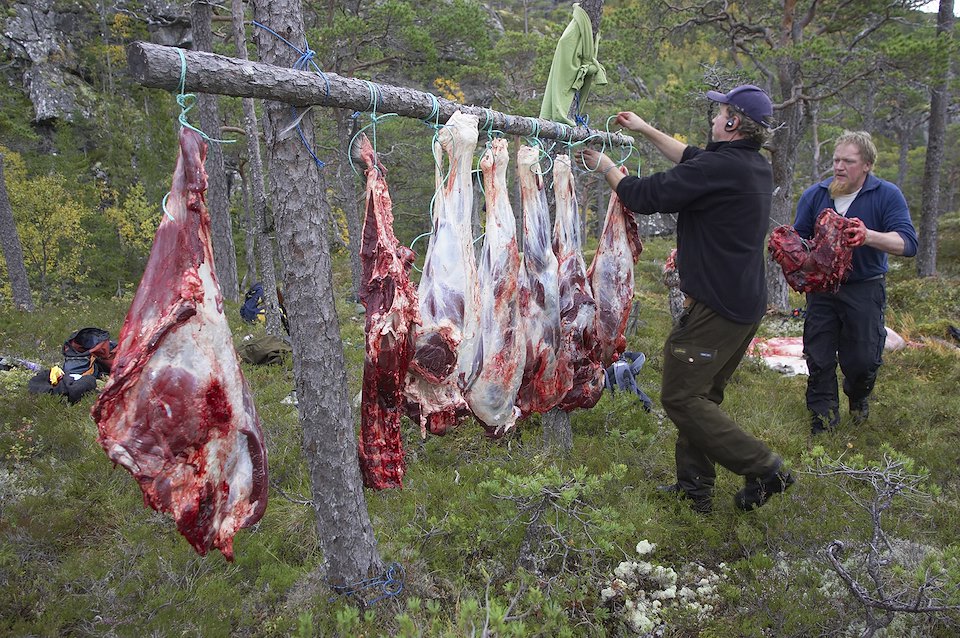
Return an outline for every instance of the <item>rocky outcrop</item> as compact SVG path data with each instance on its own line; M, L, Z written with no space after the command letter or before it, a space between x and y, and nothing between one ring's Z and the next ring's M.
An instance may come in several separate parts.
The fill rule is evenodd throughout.
M189 19L180 3L157 0L142 2L119 2L111 6L107 15L91 11L85 2L65 2L53 0L12 1L0 27L0 45L11 59L16 76L13 80L22 83L33 105L33 122L39 124L48 124L59 119L70 121L90 116L93 109L93 91L88 87L79 57L85 45L103 38L103 31L117 13L127 14L134 20L146 24L152 41L162 44L188 46L192 39Z

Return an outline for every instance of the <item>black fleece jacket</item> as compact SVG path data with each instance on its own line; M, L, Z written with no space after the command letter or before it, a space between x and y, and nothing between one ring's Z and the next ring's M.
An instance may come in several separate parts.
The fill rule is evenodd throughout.
M627 208L638 214L679 213L677 228L677 265L682 291L735 323L748 324L758 322L766 312L765 243L772 202L773 179L771 165L760 153L760 144L745 140L712 143L705 149L689 146L684 150L680 163L669 170L642 178L629 176L622 179L617 188L617 194Z

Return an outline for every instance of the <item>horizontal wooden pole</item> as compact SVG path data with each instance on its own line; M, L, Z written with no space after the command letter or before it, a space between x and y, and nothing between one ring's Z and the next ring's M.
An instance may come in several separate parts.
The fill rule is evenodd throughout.
M142 42L134 42L127 49L128 68L133 78L146 87L177 91L181 85L182 61L186 61L185 91L272 100L301 107L316 105L370 112L374 110L372 92L376 98L376 112L380 114L392 113L422 120L437 119L444 124L456 110L478 116L481 130L493 129L507 134L575 142L587 141L590 145L633 146L634 139L621 133L609 133L582 127L572 127L549 120L512 115L477 106L461 104L417 90L369 82L328 72L302 71L208 53Z

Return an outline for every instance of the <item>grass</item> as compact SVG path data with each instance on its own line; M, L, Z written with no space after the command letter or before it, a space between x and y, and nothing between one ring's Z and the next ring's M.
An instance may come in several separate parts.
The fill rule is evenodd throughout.
M855 429L846 418L837 432L811 441L803 402L804 378L786 377L746 359L732 380L724 405L729 414L783 455L800 480L791 491L753 514L738 513L731 499L740 479L720 469L716 511L706 518L694 514L682 503L656 496L655 485L672 480L674 428L658 408L647 414L633 396L607 394L593 410L572 413L574 452L565 458L542 450L536 416L505 440L490 442L469 421L446 437L422 440L411 425L405 439L409 469L402 491L365 492L381 555L404 568L404 592L359 609L347 599L333 599L316 571L321 564L312 510L299 502L310 497L295 408L280 402L293 387L291 366L244 367L265 429L273 488L264 520L235 536L236 563L196 555L167 518L143 507L139 489L124 470L113 467L95 441L96 429L89 416L92 396L71 407L54 397L27 395L25 371L0 374L0 635L75 636L201 635L206 636L471 636L574 636L637 635L626 606L600 600L622 561L640 561L634 546L644 538L657 546L649 564L678 571L694 563L723 575L708 614L674 606L660 616L663 636L771 636L858 635L864 628L865 612L828 566L823 549L835 538L847 544L851 569L869 586L862 564L873 527L870 515L853 500L870 498L870 492L817 472L825 460L854 459L876 464L887 449L912 460L918 473L929 472L928 499L897 502L882 522L889 538L921 542L947 571L938 582L960 583L956 538L960 523L960 477L955 452L960 442L960 350L949 343L946 328L960 317L960 222L948 217L941 229L941 277L917 281L911 260L898 259L890 277L888 324L918 346L886 355L868 425ZM59 345L71 331L91 324L117 335L130 298L49 306L32 315L0 310L0 352L49 364L59 361ZM636 271L641 327L627 347L648 354L639 383L658 402L661 349L670 321L659 269L669 250L670 240L650 239ZM358 393L363 353L362 320L351 303L338 303L351 396ZM931 616L899 614L887 635L955 636L959 626L956 612ZM517 567L533 507L544 504L547 524L531 547L541 568L536 574ZM236 340L262 328L241 323L235 306L228 309ZM763 334L797 330L791 319L770 317ZM341 258L336 278L346 282Z

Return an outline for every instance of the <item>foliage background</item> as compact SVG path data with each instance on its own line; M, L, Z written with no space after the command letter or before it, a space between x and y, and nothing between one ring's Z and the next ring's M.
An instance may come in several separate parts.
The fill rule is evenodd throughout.
M404 565L405 592L360 609L336 598L312 575L320 563L295 410L282 402L293 386L290 366L243 369L254 391L270 454L272 501L261 524L236 536L236 563L195 555L168 519L143 507L137 486L99 450L87 400L75 406L25 392L27 371L0 372L0 634L14 635L507 635L630 635L621 608L602 605L599 593L642 538L658 544L655 560L677 567L692 562L729 569L721 600L706 619L677 613L661 631L668 636L761 636L860 635L865 611L833 577L822 551L836 537L850 543L852 558L865 556L871 521L837 481L816 474L821 460L857 456L876 463L888 446L929 473L930 499L899 503L886 521L889 537L920 542L945 568L956 570L960 483L955 451L960 419L960 354L946 331L960 322L960 221L956 178L945 179L938 279L915 279L911 260L893 259L887 323L916 346L886 356L869 425L809 440L801 377L784 377L748 360L736 374L724 405L731 415L787 458L800 480L790 493L751 515L740 515L726 497L712 516L701 519L681 503L657 497L654 486L672 480L673 427L658 408L647 414L631 396L605 396L595 409L573 414L574 455L558 458L541 450L536 417L503 442L491 443L469 421L448 437L419 440L411 427L405 442L410 469L403 491L366 494L382 556ZM89 114L67 121L37 123L10 54L0 51L0 133L6 178L41 312L30 316L11 311L5 273L0 270L0 354L55 364L65 335L84 325L102 326L116 336L143 267L174 162L177 107L171 95L135 86L123 73L123 44L149 35L147 22L128 12L106 13L99 36L72 43L69 61L88 92ZM375 81L409 86L518 114L536 114L556 40L570 18L567 3L547 2L389 2L338 4L305 2L311 42L326 69ZM699 97L710 69L746 74L722 40L702 30L668 36L657 3L607 2L600 51L612 83L596 91L586 109L596 127L619 109L631 109L693 144L705 142L707 106ZM905 121L924 108L921 73L931 21L915 14L914 23L884 34L883 45L902 68L879 83L856 85L822 104L821 144L844 128L868 127L878 135L880 177L899 180L915 212L924 158L923 127ZM377 131L394 198L397 235L407 244L426 230L433 186L428 129L421 123L397 118L384 121ZM670 321L659 271L673 241L653 237L636 269L641 328L628 345L649 357L639 383L657 402L661 346ZM338 302L352 396L358 392L363 352L362 320L349 298L349 269L343 251L336 255ZM540 573L519 568L533 504L556 490L551 529L540 546ZM959 628L955 613L897 618L887 635L954 636ZM795 194L828 166L829 148L816 165L814 140L805 138ZM317 132L322 159L346 161L323 120ZM762 334L799 334L799 322L771 315ZM959 127L952 123L945 165L956 172ZM227 307L236 340L262 329L241 324L235 307ZM638 161L643 174L665 167L647 147ZM240 103L221 99L225 124L240 122ZM594 232L603 202L589 195L585 212ZM739 488L734 476L721 472L717 493L727 496ZM238 172L243 160L236 145L226 147L228 165ZM235 223L241 216L242 197L234 196ZM101 8L82 2L94 20Z

